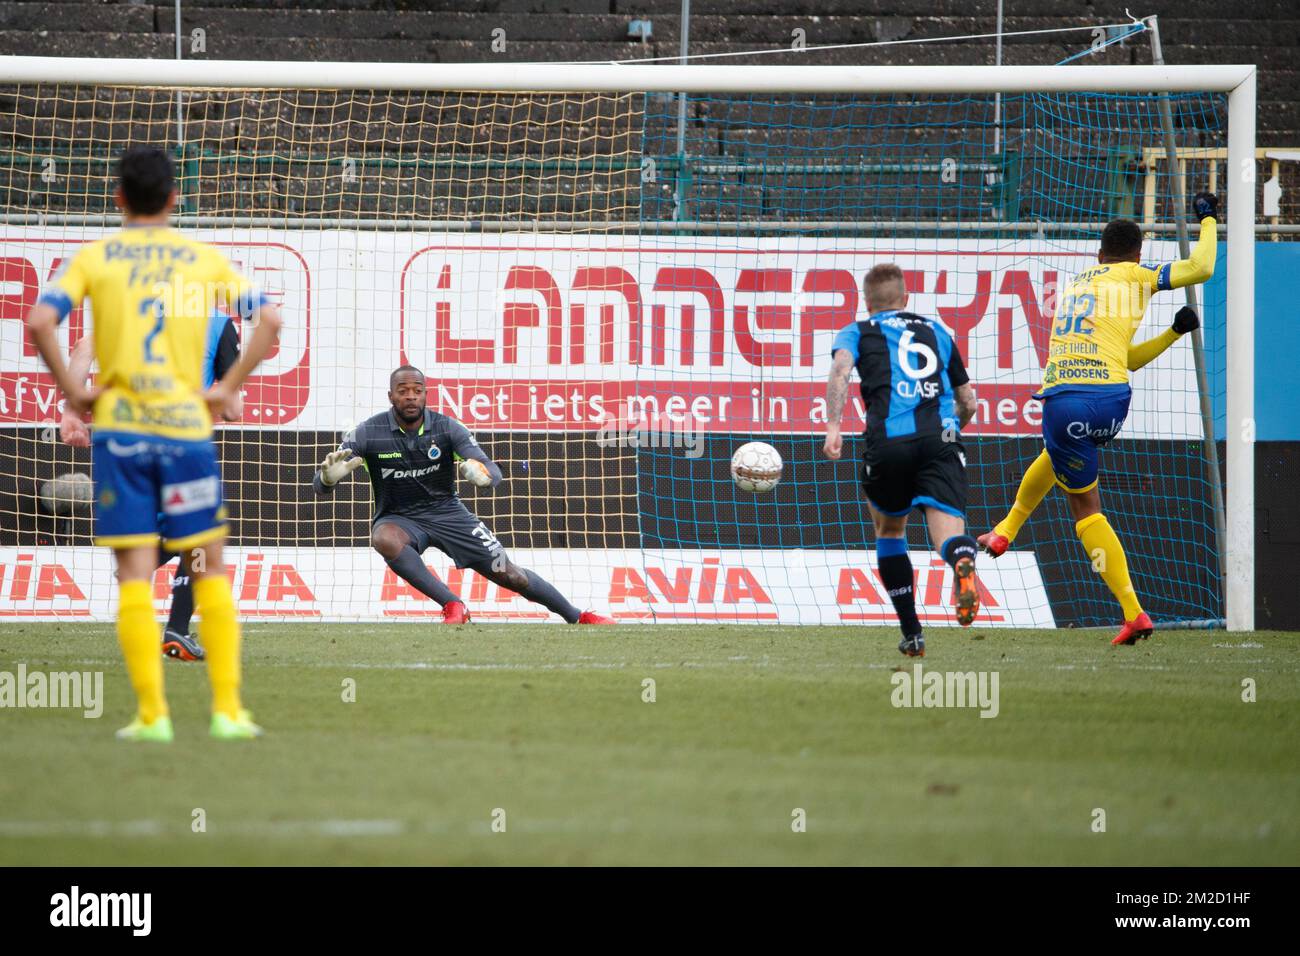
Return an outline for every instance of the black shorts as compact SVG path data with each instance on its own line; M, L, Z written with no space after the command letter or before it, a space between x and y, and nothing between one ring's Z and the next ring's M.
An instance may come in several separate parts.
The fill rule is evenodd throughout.
M453 560L457 568L487 569L505 559L504 547L479 518L472 513L458 500L451 500L446 504L429 508L418 515L380 515L374 521L375 528L385 524L393 524L403 529L411 539L411 545L418 554L431 547L440 550Z
M893 517L907 515L915 508L934 508L958 517L965 517L968 489L965 471L965 454L960 441L944 440L942 433L903 438L883 439L866 438L861 477L863 491L876 510Z

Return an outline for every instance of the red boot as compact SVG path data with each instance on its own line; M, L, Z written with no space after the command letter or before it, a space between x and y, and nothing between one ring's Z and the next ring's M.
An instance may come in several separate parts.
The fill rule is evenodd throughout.
M1137 640L1150 637L1154 629L1153 623L1146 612L1141 612L1134 620L1125 622L1120 632L1111 642L1112 646L1127 645L1134 645Z
M458 625L469 623L471 618L466 605L463 601L453 601L445 605L442 610L443 623L450 625Z

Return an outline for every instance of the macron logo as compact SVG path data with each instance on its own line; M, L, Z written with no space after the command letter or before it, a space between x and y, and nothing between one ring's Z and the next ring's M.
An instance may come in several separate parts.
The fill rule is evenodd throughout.
M57 927L131 927L134 936L148 936L151 930L151 893L81 893L78 886L73 885L69 893L57 893L51 897L50 925Z

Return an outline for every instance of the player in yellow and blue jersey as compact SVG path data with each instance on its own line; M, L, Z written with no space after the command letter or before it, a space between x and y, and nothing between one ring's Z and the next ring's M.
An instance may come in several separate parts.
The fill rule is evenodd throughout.
M159 628L152 609L150 584L160 548L188 553L213 697L212 736L224 739L250 738L262 733L240 702L239 625L222 554L226 528L219 472L212 437L212 414L231 408L245 379L274 345L281 323L278 310L214 248L187 238L168 225L177 197L171 158L157 147L134 146L121 156L116 200L124 214L124 229L80 248L43 292L26 319L30 336L65 395L66 407L79 414L94 407L93 465L95 485L96 543L114 549L119 587L117 633L138 703L136 718L118 733L120 739L165 742L174 737L163 686ZM221 301L255 326L235 367L205 390L203 369L213 309ZM87 297L91 302L99 383L93 390L70 374L57 341L57 325Z
M179 567L172 579L172 598L168 621L164 628L162 650L169 658L187 661L201 661L205 655L197 638L190 630L194 606L187 559L184 555L161 549L159 559L160 566L179 558ZM202 367L204 389L209 388L235 365L239 356L239 337L234 320L218 309L209 317L206 352ZM85 335L72 349L68 365L70 377L79 382L86 381L94 355L93 335ZM63 441L74 447L90 447L90 435L82 416L66 407L62 416L60 431ZM233 407L223 410L222 417L227 421L238 420L242 407L242 399L236 396Z
M1101 509L1098 485L1098 449L1120 434L1132 398L1128 374L1153 360L1182 335L1200 326L1194 309L1181 308L1171 329L1137 347L1131 344L1153 293L1205 282L1213 275L1216 256L1217 197L1207 192L1195 196L1192 209L1200 223L1200 237L1189 259L1155 266L1140 264L1142 233L1136 222L1113 220L1103 231L1097 265L1076 276L1066 288L1056 312L1042 386L1044 450L1024 475L1009 514L978 541L994 557L1004 553L1027 519L1055 482L1065 491L1080 542L1123 609L1124 625L1111 644L1132 644L1154 632L1153 622L1142 608L1131 581L1124 550Z

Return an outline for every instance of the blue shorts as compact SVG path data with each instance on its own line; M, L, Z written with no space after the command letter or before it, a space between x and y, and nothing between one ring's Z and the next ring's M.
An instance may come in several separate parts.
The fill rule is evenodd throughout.
M179 551L205 544L226 534L226 514L215 447L211 440L181 440L152 435L113 431L94 435L92 456L95 491L96 544L116 548L156 545L160 539L167 549Z
M1119 434L1128 412L1131 399L1131 390L1128 385L1087 386L1048 393L1043 400L1042 433L1058 484L1068 492L1081 493L1091 490L1098 481L1098 448L1107 443Z

